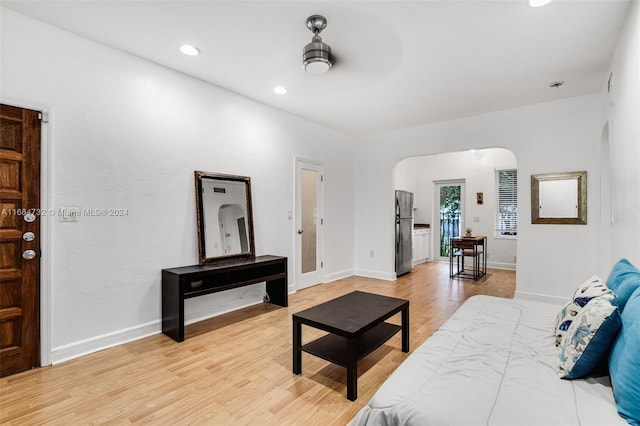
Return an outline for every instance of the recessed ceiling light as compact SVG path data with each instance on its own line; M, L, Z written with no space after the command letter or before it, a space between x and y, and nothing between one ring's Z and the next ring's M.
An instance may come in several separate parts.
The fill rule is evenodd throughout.
M194 46L186 44L181 46L180 45L180 50L183 54L191 56L195 56L199 54L200 50Z
M554 88L558 88L564 84L565 84L565 81L559 80L560 81L555 81L549 84L549 87Z
M530 7L540 7L546 5L552 1L553 0L528 0L527 3Z
M287 93L287 89L285 87L281 86L277 86L273 88L274 93L278 94L283 95Z

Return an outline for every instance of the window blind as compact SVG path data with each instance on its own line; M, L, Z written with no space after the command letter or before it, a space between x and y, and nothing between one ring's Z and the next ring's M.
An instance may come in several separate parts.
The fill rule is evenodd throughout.
M517 169L510 169L508 170L497 170L497 203L496 236L517 236Z

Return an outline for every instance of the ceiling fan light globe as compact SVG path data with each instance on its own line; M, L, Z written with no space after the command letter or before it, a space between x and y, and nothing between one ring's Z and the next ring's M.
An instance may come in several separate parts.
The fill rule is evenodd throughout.
M527 3L530 7L541 7L546 5L552 1L553 0L528 0Z
M317 59L312 61L308 61L304 63L304 68L307 73L312 74L322 74L326 72L330 69L332 65L330 62L321 59Z

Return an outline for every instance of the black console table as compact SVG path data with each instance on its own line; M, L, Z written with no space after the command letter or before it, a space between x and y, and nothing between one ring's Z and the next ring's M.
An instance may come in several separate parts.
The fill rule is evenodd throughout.
M265 255L222 264L208 264L166 269L162 270L162 332L179 342L184 341L184 299L195 297L262 282L266 282L266 289L269 301L279 306L288 307L288 299L287 257Z

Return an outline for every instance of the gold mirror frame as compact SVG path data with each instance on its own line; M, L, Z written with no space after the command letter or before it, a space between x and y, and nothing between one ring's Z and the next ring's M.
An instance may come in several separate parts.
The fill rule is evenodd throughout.
M566 172L542 174L531 175L531 210L532 224L587 224L587 171L578 171L576 172ZM577 216L573 217L540 217L540 211L541 207L540 202L540 182L549 181L576 180L577 178Z
M206 172L200 171L195 171L196 208L197 222L198 251L200 264L232 261L238 259L247 259L255 257L254 229L252 215L251 182L249 177ZM218 227L219 223L207 223L206 219L209 215L205 214L204 191L205 186L203 180L216 182L222 186L226 183L230 182L235 183L244 183L245 189L245 198L244 211L245 215L247 242L246 240L247 251L241 251L223 255L213 256L207 252L206 230L207 226L212 227Z

